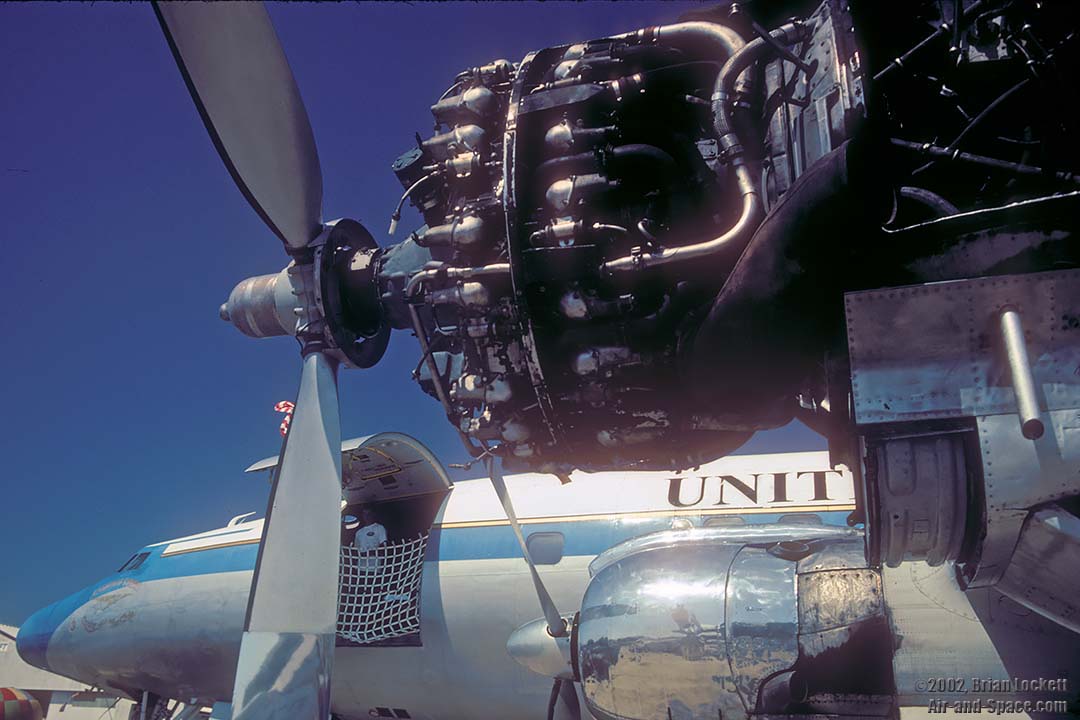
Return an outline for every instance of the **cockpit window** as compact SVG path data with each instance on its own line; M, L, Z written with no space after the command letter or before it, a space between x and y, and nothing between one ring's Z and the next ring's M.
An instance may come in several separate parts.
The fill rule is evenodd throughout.
M138 553L130 558L118 571L119 572L134 570L141 566L149 556L150 552L141 552L143 553Z

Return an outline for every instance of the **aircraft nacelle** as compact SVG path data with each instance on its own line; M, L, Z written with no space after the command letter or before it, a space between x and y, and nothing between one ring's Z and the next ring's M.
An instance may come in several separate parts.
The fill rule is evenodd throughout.
M886 611L881 574L866 565L861 533L844 527L797 526L725 527L658 533L616 546L594 560L575 632L575 669L591 714L598 718L650 719L665 716L696 718L833 714L887 717L893 710L895 691L890 658L894 641Z

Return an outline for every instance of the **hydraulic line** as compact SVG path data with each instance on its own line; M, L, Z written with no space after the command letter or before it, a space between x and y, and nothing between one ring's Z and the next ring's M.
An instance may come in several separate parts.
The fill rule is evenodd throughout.
M892 137L890 141L894 146L936 159L946 159L957 162L979 166L1002 171L1017 175L1045 177L1064 182L1080 184L1080 176L1074 173L1061 171L1055 172L1049 172L1041 167L1028 165L1006 161L995 158L953 150L928 143L918 143Z

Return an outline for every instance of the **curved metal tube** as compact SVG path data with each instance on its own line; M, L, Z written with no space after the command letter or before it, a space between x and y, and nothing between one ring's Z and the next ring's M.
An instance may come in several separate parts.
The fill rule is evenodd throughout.
M624 227L618 225L601 223L594 223L591 227L592 230L597 231L613 232L622 235L628 234L628 230Z
M899 190L900 197L909 199L919 203L929 208L935 212L938 217L943 217L958 214L960 211L957 207L940 195L932 192L923 188L911 186L903 186Z
M690 245L664 248L654 253L624 256L604 263L601 269L610 272L644 269L670 263L676 261L708 256L738 239L747 236L753 232L759 224L764 214L763 207L753 177L747 165L737 165L735 169L736 179L742 199L742 213L734 225L725 233L714 239Z
M510 263L495 263L484 266L470 267L440 267L423 270L413 275L405 287L404 292L406 298L411 298L424 282L441 277L451 280L473 279L478 277L490 275L509 275L511 271Z
M685 47L697 43L701 43L720 50L725 59L729 59L743 49L746 43L742 36L732 28L719 24L701 21L691 21L661 26L655 29L656 43L678 47Z
M389 236L394 234L401 217L401 213L405 200L409 198L414 191L431 179L440 175L440 171L436 170L425 175L420 178L405 190L398 203L392 216L388 231Z
M732 119L731 102L736 94L736 83L763 51L772 49L766 39L758 38L744 45L728 58L717 77L712 100L714 127L720 145L732 163L742 201L742 212L734 225L719 237L700 243L664 249L654 253L624 256L604 263L602 269L609 272L643 269L682 260L705 257L751 234L765 215L755 177L745 162L741 142ZM800 22L790 22L771 32L770 37L779 42L791 45L805 38L808 29ZM703 25L719 28L708 23L689 23L685 25Z
M763 51L772 49L770 42L763 38L757 38L747 44L738 52L727 60L717 76L712 100L714 127L721 147L736 164L740 161L742 149L733 121L731 109L735 98L740 94L746 92L746 88L736 88L736 81L758 58ZM770 33L769 37L774 41L789 45L804 40L808 33L807 27L801 22L795 21L784 24Z

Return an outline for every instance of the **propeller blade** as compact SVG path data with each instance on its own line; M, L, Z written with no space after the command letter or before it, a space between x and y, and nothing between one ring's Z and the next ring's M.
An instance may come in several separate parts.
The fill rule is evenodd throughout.
M580 706L574 682L570 680L556 678L554 681L548 707L547 720L581 720Z
M335 362L319 351L305 356L296 406L275 478L253 582L245 632L242 639L233 696L233 720L273 718L302 718L306 720L327 720L330 710L330 680L336 629L340 545L341 445Z
M272 231L292 250L303 249L321 231L322 175L311 126L294 78L264 5L256 2L191 2L155 2L154 8L185 81L214 144L241 192Z
M524 558L528 565L539 602L547 623L547 629L551 636L557 638L565 636L567 626L540 577L530 553L515 512L496 456L490 454L484 460L491 482L518 541Z

